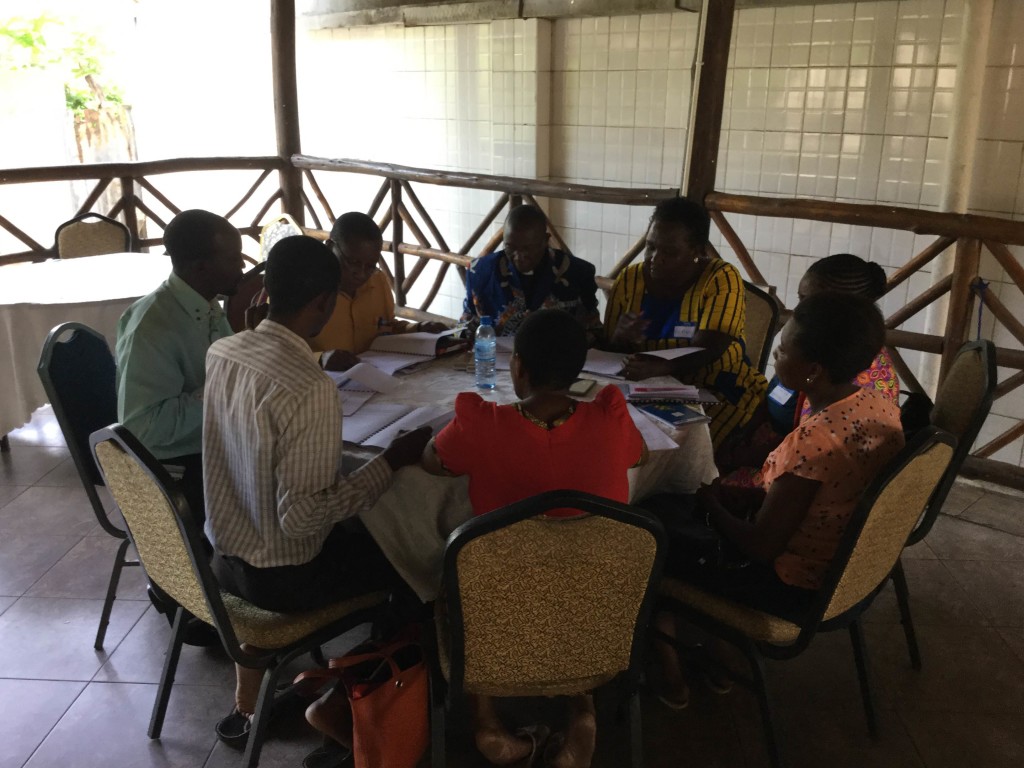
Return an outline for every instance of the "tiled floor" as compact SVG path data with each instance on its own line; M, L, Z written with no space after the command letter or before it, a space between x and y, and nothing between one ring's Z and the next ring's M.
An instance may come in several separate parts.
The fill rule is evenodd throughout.
M124 573L103 652L93 651L92 642L115 546L95 522L51 415L44 409L30 425L11 436L12 452L0 457L0 768L54 768L230 767L240 765L240 756L217 743L211 727L232 703L233 670L221 653L185 647L161 741L149 741L146 731L169 628L145 598L143 578L136 568ZM866 630L883 734L877 743L867 737L846 633L823 634L799 660L770 665L783 747L793 766L954 766L1017 767L1024 763L1024 501L958 483L930 537L907 554L906 567L924 662L922 673L910 669L891 589L868 612ZM722 697L697 687L689 709L673 713L649 698L644 701L645 750L648 766L766 766L755 702L741 690ZM318 740L295 709L276 719L261 765L296 767ZM625 730L606 706L602 710L596 767L625 766ZM449 748L452 766L484 766L466 738L464 718L453 717ZM528 709L550 710L553 704L533 703Z

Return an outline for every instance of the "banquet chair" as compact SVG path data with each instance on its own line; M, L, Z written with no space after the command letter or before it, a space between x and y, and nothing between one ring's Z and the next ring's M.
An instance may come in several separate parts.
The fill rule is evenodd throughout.
M110 518L97 491L103 482L89 449L89 436L92 432L117 420L117 410L114 359L103 336L87 326L76 322L68 322L57 326L49 333L43 345L37 370L94 514L103 530L120 541L116 552L94 644L94 648L101 651L123 567L139 565L138 561L127 557L130 542L124 529Z
M737 647L746 657L750 670L749 677L723 666L722 671L753 691L758 700L770 761L775 768L783 765L773 723L763 659L788 660L804 652L818 632L846 629L850 635L865 714L872 738L878 733L860 617L888 581L910 533L941 480L954 452L955 439L950 434L930 426L917 434L865 490L846 527L821 585L803 616L787 618L721 597L678 578L666 577L660 584L658 609L668 611ZM663 640L679 645L666 635L659 635Z
M763 373L768 362L774 338L778 329L778 321L781 309L778 300L768 292L750 282L744 281L744 287L746 310L745 339L747 358Z
M55 234L55 248L58 258L69 258L131 251L131 238L129 229L121 222L100 214L89 212L75 217L59 226Z
M266 262L262 261L251 268L244 274L234 294L226 298L224 307L227 320L230 326L235 333L245 330L245 314L255 296L263 290Z
M960 349L938 389L930 417L931 424L953 435L957 441L956 449L948 466L925 510L908 538L907 546L915 544L925 538L931 529L991 409L997 380L994 344L986 339L965 343ZM920 671L922 664L911 613L909 591L901 559L891 574L912 667Z
M115 424L94 433L90 439L93 455L123 516L144 568L179 604L148 731L150 738L159 739L184 637L186 610L216 628L226 654L239 666L264 670L243 762L247 768L257 767L278 680L286 664L306 653L318 654L321 645L370 620L388 597L384 592L369 593L312 611L284 614L265 610L219 589L206 555L200 529L194 521L186 501L164 468L123 425Z
M285 237L304 234L304 229L288 213L282 213L277 215L270 221L262 227L260 234L260 243L259 262L265 262L268 254L274 244Z
M637 690L644 633L664 555L664 533L659 522L642 510L580 492L552 490L462 523L449 537L444 554L441 597L436 601L436 645L431 672L432 766L445 766L445 709L453 696L463 693L497 696L548 696L582 694L607 683L618 682L628 698L632 765L642 765L640 710ZM569 508L587 513L571 517L542 517L550 510Z

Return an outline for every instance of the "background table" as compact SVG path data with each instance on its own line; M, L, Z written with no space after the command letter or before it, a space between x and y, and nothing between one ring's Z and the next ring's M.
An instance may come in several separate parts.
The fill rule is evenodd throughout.
M359 516L396 569L424 602L434 598L439 584L444 546L450 531L472 516L468 495L468 477L449 478L430 475L418 466L402 468L395 475L392 485L370 510ZM679 448L671 450L654 450L644 466L629 470L631 500L636 501L658 492L690 493L717 476L708 426L702 423L669 432ZM487 393L474 389L473 374L466 372L464 358L442 358L409 375L401 376L398 390L386 396L379 394L374 398L413 405L452 405L458 392L472 390L480 392L486 399L501 403L515 402L516 398L507 371L499 371L497 388Z
M31 419L31 413L48 401L36 371L40 353L47 334L58 324L70 321L81 322L104 334L113 351L117 323L124 310L137 299L155 289L170 274L171 266L168 256L144 253L119 253L0 267L0 359L6 363L0 370L0 437Z

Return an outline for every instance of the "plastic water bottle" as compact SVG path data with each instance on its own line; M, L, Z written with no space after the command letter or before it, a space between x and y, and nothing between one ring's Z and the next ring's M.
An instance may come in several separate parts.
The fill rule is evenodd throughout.
M475 379L477 388L488 390L494 389L496 385L496 336L490 316L482 316L480 324L476 331L474 343L474 357Z

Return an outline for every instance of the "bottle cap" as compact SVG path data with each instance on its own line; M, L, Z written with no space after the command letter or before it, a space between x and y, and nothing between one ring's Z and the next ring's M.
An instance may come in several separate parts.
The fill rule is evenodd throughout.
M492 320L491 316L485 315L480 317L481 325L485 325L489 326L492 325Z

